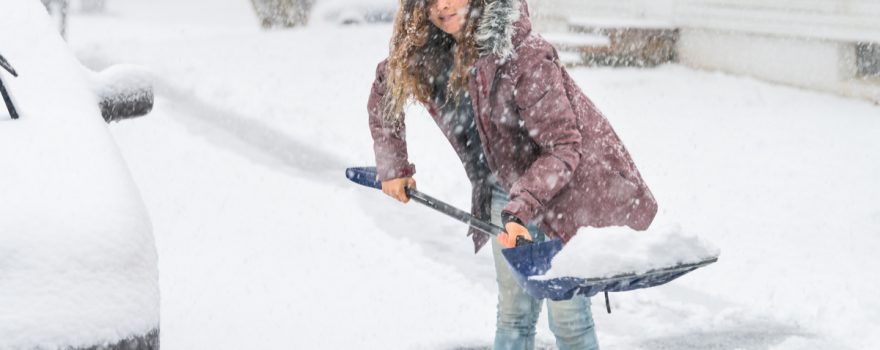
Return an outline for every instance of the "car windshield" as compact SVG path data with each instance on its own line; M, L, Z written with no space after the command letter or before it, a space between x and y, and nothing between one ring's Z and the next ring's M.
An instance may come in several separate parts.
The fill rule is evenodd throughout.
M10 117L13 119L17 119L18 115L10 95L5 86L3 81L2 74L0 75L0 95L1 93L5 105ZM0 69L1 67L0 74L4 70L10 74L14 77L17 77L17 73L12 67L6 59L0 53Z

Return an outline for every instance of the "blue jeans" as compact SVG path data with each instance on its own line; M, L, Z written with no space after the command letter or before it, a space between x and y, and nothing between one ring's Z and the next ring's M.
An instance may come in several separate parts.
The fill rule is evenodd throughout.
M499 293L497 309L496 332L494 346L494 350L530 350L534 348L534 340L536 332L536 325L543 301L529 296L516 282L505 259L501 253L502 248L496 239L491 239ZM559 301L547 300L549 323L559 349L564 350L599 349L590 307L591 303L589 298L579 295L569 300ZM499 188L492 188L492 222L501 226L501 212L508 202L508 194ZM547 238L533 222L526 225L534 240L539 242Z

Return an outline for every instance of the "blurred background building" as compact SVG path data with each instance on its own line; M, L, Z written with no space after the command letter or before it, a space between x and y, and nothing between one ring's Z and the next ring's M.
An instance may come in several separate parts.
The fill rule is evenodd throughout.
M756 77L774 82L880 101L880 1L874 0L554 0L531 0L530 5L537 29L560 48L568 64L627 66L648 66L670 61L697 68L717 70Z
M669 62L680 63L690 67L750 76L773 82L871 100L880 104L880 0L528 0L536 30L556 46L564 63L570 66L650 67ZM392 21L398 0L240 0L250 2L261 25L265 28L295 27L307 24L310 19L348 25ZM67 11L104 12L106 0L41 0L58 19L63 36Z

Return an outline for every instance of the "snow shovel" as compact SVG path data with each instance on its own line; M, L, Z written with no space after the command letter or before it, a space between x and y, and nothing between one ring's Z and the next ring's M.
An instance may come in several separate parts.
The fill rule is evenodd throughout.
M610 305L607 292L620 292L662 285L698 268L705 266L717 261L716 257L689 264L683 264L651 270L643 273L630 273L600 278L562 277L547 279L531 279L531 277L544 275L550 268L553 257L564 247L562 241L556 239L533 244L519 236L516 247L501 250L513 273L514 277L529 295L539 299L548 298L552 300L566 300L581 294L590 297L601 292L605 293L607 310L610 314ZM406 189L407 195L416 202L424 204L492 236L505 232L502 228L477 218L466 212L418 191L414 189ZM382 189L375 167L353 167L346 170L346 177L355 183L372 188Z

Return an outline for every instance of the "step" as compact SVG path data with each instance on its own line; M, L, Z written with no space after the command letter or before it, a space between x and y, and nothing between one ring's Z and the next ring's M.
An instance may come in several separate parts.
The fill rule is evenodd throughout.
M672 23L664 21L647 19L627 18L603 18L581 17L577 17L568 19L569 27L575 27L597 29L619 29L623 28L634 29L665 30L673 30L677 28Z
M541 34L541 36L559 50L563 50L576 49L584 47L607 47L611 45L611 39L606 35L582 33L559 32Z
M610 38L610 46L605 48L588 48L581 50L587 65L638 67L649 67L677 60L677 52L675 47L679 34L679 30L669 22L645 19L623 18L569 18L569 28L571 32L592 35L601 35Z
M582 66L585 62L583 56L580 52L564 51L559 51L558 53L560 61L563 65L567 67L571 67Z
M560 61L567 67L571 67L584 65L584 53L595 51L607 51L611 46L611 40L607 35L584 33L558 32L542 33L542 37L553 45L558 51L560 57Z

